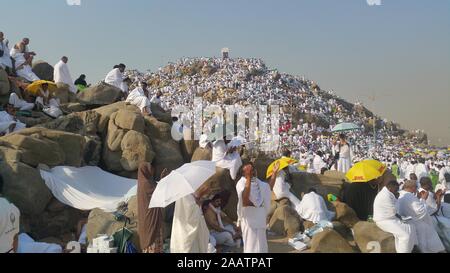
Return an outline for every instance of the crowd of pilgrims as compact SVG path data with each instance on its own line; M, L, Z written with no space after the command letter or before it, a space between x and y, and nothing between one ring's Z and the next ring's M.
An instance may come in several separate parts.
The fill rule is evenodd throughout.
M194 97L202 97L204 105L280 105L281 117L278 132L281 137L281 147L269 155L297 159L297 163L284 170L275 169L267 184L256 178L254 165L250 163L243 164L240 152L242 145L225 138L212 139L204 133L200 139L200 147L212 150L212 159L218 167L229 169L231 178L235 181L238 195L238 226L221 211L227 200L221 193L200 205L205 189L201 188L194 194L176 201L171 240L171 252L208 252L208 244L233 247L240 244L239 240L243 238L245 253L268 253L266 217L270 210L270 201L272 193L279 199L287 198L300 217L316 224L324 220L331 221L335 214L326 208L325 200L312 188L301 199L290 191L289 172L305 172L321 174L328 170L336 170L345 174L357 162L369 158L378 159L389 169L381 177L367 183L347 183L338 199L353 208L360 219L373 221L383 230L395 235L397 252L444 252L449 246L450 211L448 206L450 171L448 154L438 153L429 156L417 153L419 141L417 137L405 137L394 124L377 118L376 136L372 134L371 117L359 103L351 107L332 92L324 91L313 81L268 69L261 59L227 58L183 58L160 69L156 72L141 73L135 70L127 70L124 64L115 65L103 81L122 90L123 100L138 107L144 115L152 115L152 104L156 104L167 111L180 104L194 108ZM0 65L19 88L39 80L30 67L36 54L28 49L29 39L24 39L9 50L8 44L0 32L1 58ZM59 103L47 89L48 85L43 85L31 101L13 92L4 112L0 112L0 122L8 122L12 125L2 129L2 134L7 134L26 127L15 119L15 110L28 110L58 107ZM147 211L140 215L139 228L142 252L163 252L161 211L157 209L140 208ZM67 66L68 58L64 56L55 67L55 83L66 84L73 93L82 92L88 86L83 75L73 83ZM137 193L146 205L156 184L153 179L154 171L150 164L142 164L139 169L138 184L144 190ZM337 135L331 134L331 130L337 123L351 122L361 126L360 131ZM187 116L178 116L173 120L183 120Z

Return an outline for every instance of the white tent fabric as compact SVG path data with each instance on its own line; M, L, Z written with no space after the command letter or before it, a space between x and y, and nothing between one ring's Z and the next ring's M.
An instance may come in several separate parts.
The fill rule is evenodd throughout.
M41 176L44 179L46 184L56 198L61 202L76 209L85 210L91 210L95 208L99 208L107 212L112 212L116 211L118 204L122 202L127 202L131 197L136 195L137 189L137 180L120 177L104 171L97 167L87 166L82 168L66 167L56 167L48 171L40 170Z

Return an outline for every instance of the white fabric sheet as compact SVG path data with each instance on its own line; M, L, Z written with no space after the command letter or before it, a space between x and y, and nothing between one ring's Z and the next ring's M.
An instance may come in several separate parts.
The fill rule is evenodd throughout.
M128 201L132 196L136 195L137 185L137 180L120 177L104 171L97 167L87 166L82 168L66 167L54 167L50 172L42 170L40 172L46 184L56 198L61 202L69 206L82 210L91 210L95 208L99 208L109 212L115 211L119 203Z

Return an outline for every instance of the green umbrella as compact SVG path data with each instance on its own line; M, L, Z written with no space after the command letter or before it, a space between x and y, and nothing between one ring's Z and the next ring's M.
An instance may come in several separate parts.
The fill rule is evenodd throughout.
M332 132L342 132L351 131L360 130L361 128L357 125L353 123L341 123L337 125L332 129Z

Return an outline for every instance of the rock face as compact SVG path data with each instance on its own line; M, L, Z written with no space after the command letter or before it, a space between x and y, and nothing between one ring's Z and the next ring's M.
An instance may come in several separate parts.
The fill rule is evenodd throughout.
M360 221L356 214L356 212L346 204L342 202L333 202L334 208L335 206L336 216L336 220L343 224L345 226L349 228L353 228L355 224L359 222Z
M315 235L312 239L311 244L311 251L314 253L355 253L355 251L350 245L340 234L333 230L328 229L320 233Z
M287 199L283 199L279 201L272 200L272 211L270 215L269 227L270 231L274 232L278 235L282 235L291 238L296 234L301 231L302 227L302 223L300 218L295 210L291 208L291 203Z
M89 215L87 226L87 236L89 243L100 234L106 234L111 236L116 232L120 230L125 226L125 222L116 221L113 214L105 212L99 209L93 209ZM129 202L128 207L128 212L124 215L130 219L130 223L127 223L126 228L133 232L133 235L131 239L136 248L140 250L139 237L137 230L138 225L137 222L137 200L134 196Z
M7 96L10 92L11 88L8 77L6 71L1 68L0 69L0 96Z
M209 179L205 182L209 187L209 195L211 196L224 191L228 192L229 196L227 204L223 210L232 220L237 220L237 204L238 198L234 181L232 180L228 169L216 168L216 174Z
M54 70L53 66L52 66L46 62L41 60L40 60L33 63L32 68L33 72L42 80L53 81L53 76Z
M113 86L103 82L99 84L88 88L87 88L82 92L77 95L78 100L83 104L88 105L108 105L117 102L122 94L121 90Z
M396 253L395 244L395 239L393 235L385 232L378 228L375 223L365 222L359 222L353 227L354 233L354 237L357 244L362 253Z
M157 176L159 176L164 168L171 170L177 169L185 163L184 159L182 155L179 143L172 139L171 134L171 125L167 123L160 121L153 117L145 117L145 134L149 136L156 155L153 162L156 169Z
M198 147L195 151L191 159L191 162L203 160L211 160L212 158L212 150L210 149L206 149Z

